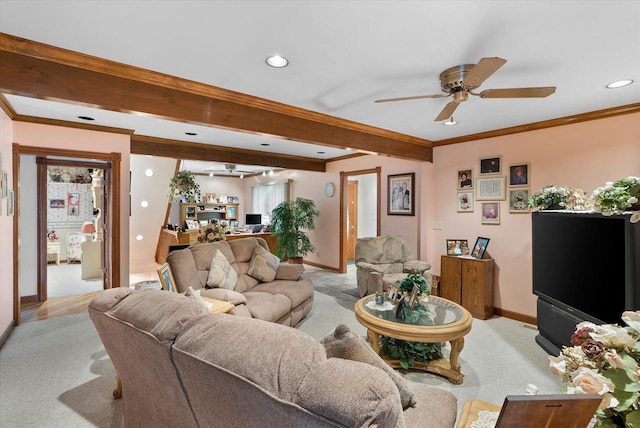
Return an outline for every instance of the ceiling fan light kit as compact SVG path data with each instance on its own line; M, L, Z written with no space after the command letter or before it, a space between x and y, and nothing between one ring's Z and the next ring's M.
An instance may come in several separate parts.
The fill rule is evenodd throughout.
M472 92L508 61L498 57L483 58L476 64L465 64L451 67L443 71L439 76L441 88L446 95L436 94L375 100L378 103L429 98L440 98L453 96L453 100L446 105L434 121L442 121L452 118L449 122L453 122L452 115L460 103L467 101L469 94L483 98L540 98L549 96L555 92L556 87L536 87L518 88L488 89L478 93Z

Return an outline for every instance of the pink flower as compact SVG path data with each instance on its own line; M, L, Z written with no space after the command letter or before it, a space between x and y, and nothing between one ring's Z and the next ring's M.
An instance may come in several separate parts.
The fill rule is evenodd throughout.
M626 365L625 361L617 354L616 350L612 349L613 350L606 351L604 354L604 358L611 367L611 368L616 369L620 369L625 367Z
M577 393L582 394L597 394L602 395L608 392L613 392L614 387L611 381L602 375L586 367L580 367L573 378L572 382L568 386L567 392L573 394Z

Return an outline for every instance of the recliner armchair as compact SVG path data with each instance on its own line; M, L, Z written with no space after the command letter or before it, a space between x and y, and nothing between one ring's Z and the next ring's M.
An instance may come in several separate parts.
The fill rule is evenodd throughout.
M356 245L355 253L358 290L361 297L366 295L384 291L384 283L395 283L402 280L410 273L419 273L427 280L427 289L431 291L432 277L431 266L428 262L414 259L406 241L402 236L387 236L359 238Z

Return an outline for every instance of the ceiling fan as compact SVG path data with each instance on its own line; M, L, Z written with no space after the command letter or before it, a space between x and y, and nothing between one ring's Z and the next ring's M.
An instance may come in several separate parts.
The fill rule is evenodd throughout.
M453 100L446 105L434 121L442 121L450 118L460 103L467 100L469 94L483 98L540 98L549 96L555 92L556 87L536 87L520 88L486 89L479 93L472 92L508 61L498 57L483 58L476 64L465 64L452 67L443 71L439 77L442 91L446 94L425 95L375 100L376 103L411 100L429 98L444 98L452 96Z
M210 176L216 175L221 176L245 175L255 173L251 171L238 170L237 165L229 163L224 163L224 169L211 168L204 170L209 173Z

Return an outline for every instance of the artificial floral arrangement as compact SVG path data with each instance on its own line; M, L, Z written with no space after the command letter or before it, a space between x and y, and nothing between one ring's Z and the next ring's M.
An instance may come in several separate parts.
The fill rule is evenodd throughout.
M607 324L599 325L589 322L579 323L571 339L572 347L563 347L561 354L557 357L549 357L551 371L564 382L563 392L570 394L600 394L604 399L594 416L593 425L599 428L619 427L623 428L640 427L640 342L640 311L625 311L621 317L628 327Z
M532 195L529 199L528 204L534 211L538 210L553 209L580 210L590 210L592 205L589 199L582 190L563 186L548 185L543 187L540 191Z
M54 241L58 240L58 236L55 230L53 229L52 229L48 231L47 235L47 239L50 241Z
M602 187L597 188L592 194L594 202L594 208L606 215L622 212L633 209L640 210L640 177L630 176L613 182L608 182Z
M200 188L194 176L191 172L184 170L177 172L170 182L169 193L170 200L179 199L184 195L185 202L194 203L199 202L201 198Z
M226 240L225 232L225 228L222 224L215 222L209 224L204 228L200 229L200 234L197 239L199 243L209 243L224 240Z

